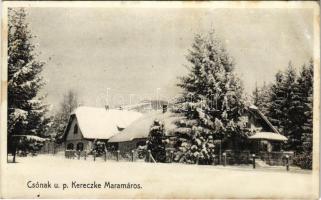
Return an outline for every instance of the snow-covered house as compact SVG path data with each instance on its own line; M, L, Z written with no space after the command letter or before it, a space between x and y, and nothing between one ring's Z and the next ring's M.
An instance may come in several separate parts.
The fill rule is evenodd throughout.
M165 126L165 134L168 136L174 136L177 129L177 127L175 123L184 118L177 114L169 111L164 113L160 111L154 111L145 114L136 120L123 131L121 133L114 136L109 139L108 144L113 146L114 149L118 149L122 152L130 152L130 150L136 149L140 145L144 145L146 141L149 134L150 128L154 120L160 120L164 122ZM248 130L249 135L248 139L252 145L245 147L254 152L261 151L267 151L278 150L280 145L279 144L287 140L287 138L281 134L279 132L259 110L256 106L249 106L244 113L244 114L240 123L243 123L243 127ZM234 150L239 149L234 145L238 142L233 140L231 144L226 143L224 149L230 149Z
M134 121L143 115L138 112L125 110L104 108L92 107L78 107L71 115L69 119L67 127L65 131L64 137L65 145L65 149L70 150L86 150L88 151L92 149L93 142L96 140L102 140L106 141L113 136L118 134Z

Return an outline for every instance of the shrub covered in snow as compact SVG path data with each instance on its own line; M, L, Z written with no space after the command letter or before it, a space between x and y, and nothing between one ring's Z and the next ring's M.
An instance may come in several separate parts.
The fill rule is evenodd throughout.
M165 148L167 141L165 137L165 131L163 122L159 121L160 120L155 120L152 126L151 126L149 135L146 143L147 145L147 149L150 150L153 157L157 162L165 162L166 160L166 152Z
M92 154L94 154L95 152L96 156L100 156L105 154L106 150L106 143L104 141L96 140L95 139L93 146L93 147L89 153Z
M305 153L296 154L294 155L293 160L293 164L300 167L300 168L305 169L312 169L312 153L308 152L303 152Z

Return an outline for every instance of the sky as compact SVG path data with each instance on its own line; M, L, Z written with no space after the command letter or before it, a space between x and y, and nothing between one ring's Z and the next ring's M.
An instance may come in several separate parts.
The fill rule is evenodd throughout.
M207 33L213 28L235 62L236 72L244 84L245 92L250 93L258 85L272 82L277 71L286 69L290 60L297 69L311 58L313 54L313 9L245 9L231 8L227 9L199 8L157 8L28 8L28 20L32 33L38 37L34 39L40 53L39 58L46 62L43 73L47 83L43 90L48 95L46 101L56 109L68 89L76 90L83 105L94 106L100 106L107 104L114 106L120 104L134 103L140 100L152 98L169 99L179 95L180 89L175 85L179 82L177 76L182 76L188 72L185 66L187 62L185 57L192 44L196 33Z

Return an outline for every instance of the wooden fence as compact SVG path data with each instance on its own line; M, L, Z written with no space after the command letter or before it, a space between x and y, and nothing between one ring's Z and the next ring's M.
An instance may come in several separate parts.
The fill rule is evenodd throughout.
M56 154L56 153L65 151L65 147L64 144L57 144L54 142L50 141L46 141L43 146L38 153L41 154Z
M259 159L263 161L268 165L286 166L288 170L288 166L292 165L293 152L260 152L256 155L249 152L251 151L236 151L226 150L220 155L214 155L212 165L234 165L245 164L252 165L255 169L255 160ZM99 155L95 152L91 152L71 150L65 150L65 157L69 159L81 159L95 161L104 161L106 162L110 160L120 162L156 162L152 155L150 151L144 149L142 150L134 150L130 152L110 151L104 152ZM174 151L169 148L166 152L166 163L170 163L174 162ZM194 163L197 164L198 162Z
M140 151L134 150L130 152L110 151L109 151L99 154L95 152L80 151L72 150L65 150L65 157L69 159L80 159L97 161L100 160L109 161L107 160L112 160L120 162L134 162L138 161L149 162L156 162L154 158L152 156L150 151L144 150Z

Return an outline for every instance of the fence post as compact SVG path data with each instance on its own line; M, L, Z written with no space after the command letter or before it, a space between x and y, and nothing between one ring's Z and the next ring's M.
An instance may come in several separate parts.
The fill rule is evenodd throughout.
M199 156L197 154L196 159L196 160L195 164L198 165L199 161Z
M13 159L12 162L15 163L16 161L16 157L17 156L13 155Z
M84 160L86 160L87 155L87 151L85 151Z
M80 153L81 153L79 149L78 151L78 160L80 160Z
M104 160L106 163L107 159L107 151L104 151L105 155L104 153Z
M96 151L94 151L94 162L96 159Z
M173 161L173 159L174 155L172 149L170 152L170 163L174 162Z
M256 157L255 154L252 154L252 158L253 160L252 165L253 163L253 169L257 168L256 167L255 160Z
M117 151L117 163L119 160L119 155L120 151L118 149Z
M216 165L215 161L216 155L213 155L213 165L215 166Z
M222 163L222 140L220 140L220 144L219 153L219 165L223 164Z
M227 162L226 157L226 153L225 152L221 155L223 155L223 160L224 158L223 165L224 166L226 166L226 160Z
M286 160L286 170L289 171L289 155L287 155L285 156Z
M131 159L133 163L134 161L134 150L132 150L131 153Z
M148 162L151 162L151 150L148 150Z

